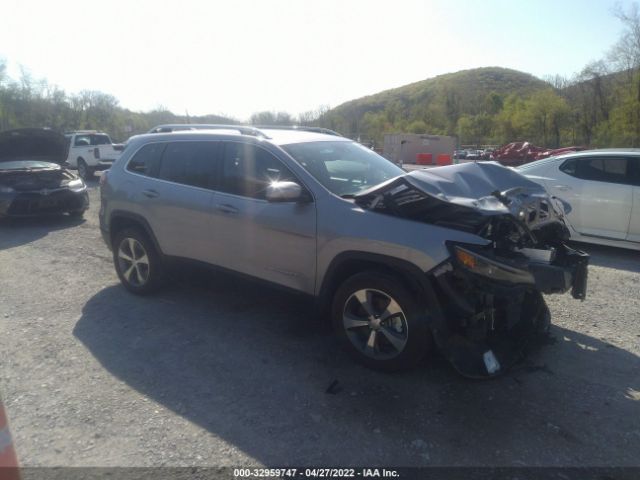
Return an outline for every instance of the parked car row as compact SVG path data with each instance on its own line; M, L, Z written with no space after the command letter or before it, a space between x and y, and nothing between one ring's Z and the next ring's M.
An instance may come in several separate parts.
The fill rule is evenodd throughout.
M568 239L640 250L640 149L615 149L575 152L539 160L513 169L494 162L467 163L406 173L371 150L332 132L301 128L257 128L249 126L199 125L195 128L169 125L129 139L125 152L101 132L87 131L62 135L46 129L23 129L0 133L0 217L64 213L81 217L90 204L85 182L65 166L74 161L81 176L111 167L101 177L100 227L105 242L112 251L115 269L124 287L136 294L152 293L166 282L168 264L180 259L196 260L273 283L310 296L330 314L337 336L356 360L370 367L389 371L414 365L432 348L438 348L459 372L470 377L496 376L506 370L534 334L546 331L551 317L541 294L570 292L579 300L586 296L588 255L565 244Z
M488 148L486 149L470 149L456 150L455 149L453 159L479 160L489 160L493 158L493 149Z
M97 132L77 132L68 138L46 129L25 129L0 133L0 217L63 213L81 216L88 207L87 187L82 179L65 167L65 161L89 148L107 144L115 152L111 170L101 176L100 223L104 239L113 252L114 265L124 287L138 295L152 292L163 284L169 259L193 259L254 277L310 295L329 310L338 336L357 360L374 368L390 370L414 365L432 345L442 351L460 373L473 377L492 376L504 371L533 332L547 329L550 317L540 293L559 293L570 290L575 298L585 298L588 256L564 244L568 239L640 250L640 149L615 149L574 152L533 162L513 169L494 162L468 163L406 173L372 151L332 132L212 125L186 129L174 127L131 138L123 155Z

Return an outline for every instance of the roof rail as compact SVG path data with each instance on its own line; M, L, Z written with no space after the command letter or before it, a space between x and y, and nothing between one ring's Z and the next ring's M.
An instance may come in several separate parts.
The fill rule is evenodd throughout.
M201 130L235 130L244 135L248 135L257 137L270 138L265 133L254 127L250 126L217 124L166 124L162 125L159 125L151 129L148 133L168 133L176 131Z
M309 126L291 125L256 125L255 128L262 129L268 129L291 130L296 130L310 132L320 133L330 135L339 136L343 136L340 134L332 130L326 128L320 127Z
M95 134L99 132L96 130L71 130L73 131L68 131L64 133L66 134Z

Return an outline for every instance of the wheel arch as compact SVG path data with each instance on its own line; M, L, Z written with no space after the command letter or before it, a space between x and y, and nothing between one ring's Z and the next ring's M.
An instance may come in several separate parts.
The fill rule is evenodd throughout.
M155 235L147 220L141 215L130 212L115 210L117 211L112 212L109 219L109 239L112 249L114 248L113 242L116 234L123 229L133 227L141 228L144 231L151 241L158 254L162 255L162 251Z
M367 270L373 270L392 275L398 278L407 289L415 295L421 295L433 293L431 285L426 274L417 266L408 261L389 256L367 252L347 251L339 254L330 263L323 277L317 298L319 304L323 309L329 306L335 292L346 279L359 272Z

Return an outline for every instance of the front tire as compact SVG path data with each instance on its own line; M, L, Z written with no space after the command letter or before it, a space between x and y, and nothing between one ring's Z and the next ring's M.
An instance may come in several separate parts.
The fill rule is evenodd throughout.
M340 341L355 360L370 368L385 371L395 371L415 367L431 348L431 336L426 317L426 306L417 300L394 276L374 271L367 271L352 276L341 285L335 294L332 307L332 317L334 329Z
M141 229L132 226L116 233L113 243L113 259L115 268L119 278L124 287L132 293L142 295L151 293L157 290L163 285L165 277L163 263L161 257L148 237Z
M77 159L77 165L78 175L85 181L92 179L94 175L94 171L90 168L82 158Z

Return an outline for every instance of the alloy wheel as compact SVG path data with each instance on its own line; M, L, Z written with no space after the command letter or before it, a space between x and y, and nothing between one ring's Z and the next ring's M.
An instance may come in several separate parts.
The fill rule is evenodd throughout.
M139 287L145 285L149 279L149 275L150 271L148 254L142 244L134 238L129 237L125 237L120 243L117 254L117 258L120 271L127 282L134 286Z
M368 357L378 360L385 360L398 356L404 349L408 340L408 326L405 314L397 301L388 294L382 291L374 289L360 289L350 295L345 304L343 312L343 325L348 339L360 352Z

